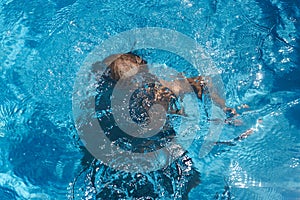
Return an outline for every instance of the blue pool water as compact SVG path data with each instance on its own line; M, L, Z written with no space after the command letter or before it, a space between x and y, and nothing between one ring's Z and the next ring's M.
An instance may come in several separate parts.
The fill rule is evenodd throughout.
M230 0L226 1L206 0L127 1L119 0L88 1L82 0L34 0L30 1L18 0L0 0L0 162L0 199L97 199L133 199L186 199L277 199L300 199L300 41L300 0ZM105 167L100 161L95 161L83 148L76 130L72 110L72 93L76 75L85 59L90 52L108 38L124 31L145 27L160 27L178 31L196 40L213 60L225 84L226 101L228 106L237 108L243 104L250 105L248 109L238 110L243 126L224 125L219 141L226 141L235 138L248 129L255 129L254 133L244 140L234 142L234 145L217 145L203 158L197 157L203 138L196 137L194 144L188 152L164 171L159 171L143 174L130 174ZM142 56L149 60L153 59L153 54L141 51ZM185 162L189 157L192 161L191 167ZM178 166L185 170L179 176ZM192 182L193 186L189 191L187 183ZM187 74L195 73L186 68ZM262 119L261 124L256 121Z

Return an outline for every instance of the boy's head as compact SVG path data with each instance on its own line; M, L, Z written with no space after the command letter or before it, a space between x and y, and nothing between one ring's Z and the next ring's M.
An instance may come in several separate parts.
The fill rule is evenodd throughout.
M132 53L128 53L124 54L120 54L114 55L112 58L111 56L103 61L107 64L111 71L111 78L117 81L122 77L124 78L129 77L134 75L139 71L142 66L145 66L146 62L140 57Z

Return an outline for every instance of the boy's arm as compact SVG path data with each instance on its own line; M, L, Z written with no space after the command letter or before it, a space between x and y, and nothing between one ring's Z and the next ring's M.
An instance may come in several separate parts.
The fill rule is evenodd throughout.
M190 85L196 94L199 99L202 100L202 95L206 93L207 94L209 93L210 96L216 105L220 107L224 112L229 114L231 117L237 115L236 109L232 108L226 107L225 101L214 89L213 91L213 86L212 79L208 77L197 76L197 77L188 78L184 79L176 79L172 81L170 81L160 80L160 83L165 87L169 88L177 96L179 96L189 92L191 92Z
M213 90L213 86L212 79L208 77L205 77L199 76L197 77L187 78L188 81L193 88L199 99L202 99L202 94L207 93L209 93L210 96L216 105L223 109L224 112L234 116L235 115L237 115L237 113L235 109L233 108L226 107L225 101L217 92Z

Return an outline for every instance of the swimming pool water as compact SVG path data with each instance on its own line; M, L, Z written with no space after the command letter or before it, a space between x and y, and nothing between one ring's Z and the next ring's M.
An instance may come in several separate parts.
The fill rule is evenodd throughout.
M98 0L50 0L46 1L0 0L0 155L0 199L73 199L118 198L118 193L124 200L135 195L128 193L129 188L140 194L135 194L137 199L155 198L160 199L208 199L300 199L300 103L300 49L299 36L300 26L300 2L296 0L249 0L245 1L233 0L226 1L206 0L128 1ZM220 136L220 141L231 140L250 128L255 129L254 133L244 140L234 142L234 146L216 145L204 159L197 156L203 139L199 136L186 156L192 159L191 169L184 156L178 162L171 165L166 173L157 172L141 175L129 175L123 172L117 172L93 160L82 148L74 123L72 111L72 92L76 75L87 55L98 45L108 38L121 32L142 27L160 27L178 31L196 40L211 57L219 70L225 85L227 105L236 108L242 104L247 104L251 108L238 110L243 125L238 127L225 125ZM155 53L141 51L140 54L148 60L154 59ZM186 184L191 179L195 186L187 193ZM182 166L186 171L179 177L176 165ZM183 67L187 74L195 73L188 68ZM195 173L199 180L195 180L191 178ZM176 63L165 60L170 65ZM257 119L262 119L262 123L258 123Z

